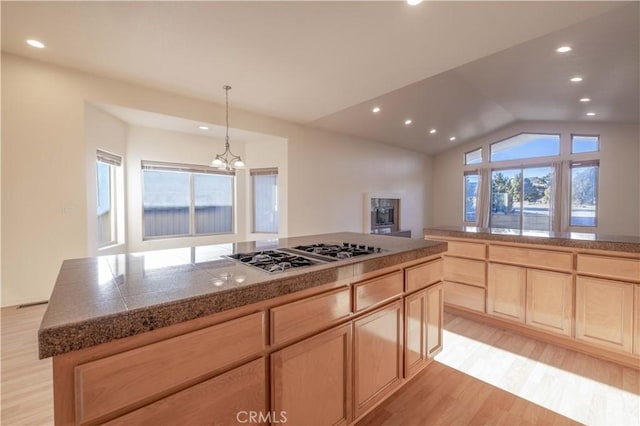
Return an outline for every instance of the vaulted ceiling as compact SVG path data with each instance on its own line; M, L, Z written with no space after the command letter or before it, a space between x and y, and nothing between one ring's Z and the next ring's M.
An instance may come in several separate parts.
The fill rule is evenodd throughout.
M233 86L232 107L433 154L520 120L547 120L639 122L639 2L578 1L560 2L489 2L477 1L427 2L411 7L403 1L157 2L2 2L2 51L201 99L224 103L223 83ZM37 50L24 44L30 38L42 40L48 47ZM574 50L563 55L554 51L559 45L570 45ZM568 79L577 74L585 79L572 85ZM588 105L577 100L583 96L593 99ZM584 116L587 110L597 112L593 117ZM374 106L382 108L379 113L371 113Z

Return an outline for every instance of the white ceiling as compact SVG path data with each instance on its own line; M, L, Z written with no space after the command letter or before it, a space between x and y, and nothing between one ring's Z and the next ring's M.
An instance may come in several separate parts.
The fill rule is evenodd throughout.
M448 136L456 134L458 144L517 120L570 120L583 118L583 106L574 98L589 94L598 120L638 122L638 2L623 3L603 1L426 2L412 8L403 1L311 2L2 2L2 50L96 74L216 102L224 103L223 83L232 85L231 106L433 154L451 147ZM585 75L584 94L565 82L571 72ZM561 58L553 50L561 43L574 45L574 51ZM48 47L39 51L24 44L26 38L41 39ZM384 108L375 118L369 111L374 102ZM440 130L434 137L424 133L433 125ZM407 116L415 120L410 129L401 124Z

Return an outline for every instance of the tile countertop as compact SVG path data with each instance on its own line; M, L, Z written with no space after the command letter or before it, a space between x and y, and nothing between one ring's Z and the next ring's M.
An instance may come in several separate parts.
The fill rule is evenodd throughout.
M574 232L560 233L541 231L523 231L515 229L483 228L471 227L435 227L423 229L426 237L449 237L511 242L579 248L634 253L640 253L640 237L607 235L591 233L580 233Z
M380 236L352 233L334 233L309 236L240 243L234 243L67 260L63 262L38 333L40 358L54 356L141 333L340 280L446 251L446 243L386 236ZM317 243L339 243L344 242L363 244L382 248L383 252L271 274L229 259L225 255Z

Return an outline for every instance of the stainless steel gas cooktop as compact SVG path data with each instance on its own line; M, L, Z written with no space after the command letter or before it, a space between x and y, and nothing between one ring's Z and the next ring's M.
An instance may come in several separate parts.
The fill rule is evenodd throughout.
M376 247L344 242L346 243L321 243L269 250L233 254L228 257L243 264L257 268L270 273L275 273L339 260L359 256L368 255L381 252L382 250Z

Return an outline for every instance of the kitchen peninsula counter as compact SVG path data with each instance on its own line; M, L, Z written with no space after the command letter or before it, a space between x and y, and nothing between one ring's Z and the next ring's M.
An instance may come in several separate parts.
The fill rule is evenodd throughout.
M381 269L438 254L446 251L447 243L353 233L335 233L318 235L185 248L67 260L63 263L39 331L39 358L50 357L150 331L334 282L347 280ZM275 273L268 273L234 261L226 256L236 253L292 247L306 244L344 242L354 243L383 248L382 252Z
M472 239L503 242L554 246L583 249L600 250L634 253L640 253L640 237L631 236L609 235L590 233L568 232L562 233L543 231L524 231L515 229L483 228L463 226L464 227L433 227L424 229L424 236L429 237L456 238Z
M425 238L446 241L449 248L443 259L444 304L447 309L455 313L502 327L536 338L636 368L640 365L640 238L632 236L614 236L584 233L560 233L503 229L481 229L473 227L437 227L425 229Z
M251 412L261 416L260 423L280 423L285 417L288 424L354 424L428 365L443 347L443 309L442 258L449 244L442 242L352 233L339 233L71 260L64 261L39 332L40 357L53 356L54 421L56 425L93 424L241 424ZM320 253L289 261L304 266L271 273L260 269L274 259L277 264L306 245L308 249L332 250L334 256L354 256L307 266L309 258L320 260ZM280 249L271 260L259 252ZM250 258L255 267L242 263ZM243 254L237 261L229 256ZM324 401L319 411L317 401Z

